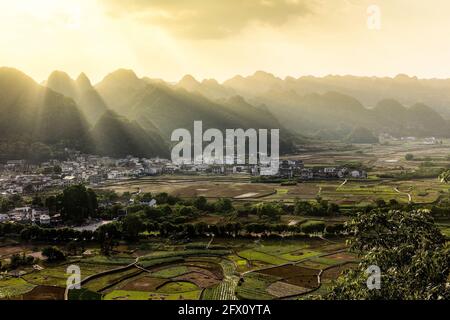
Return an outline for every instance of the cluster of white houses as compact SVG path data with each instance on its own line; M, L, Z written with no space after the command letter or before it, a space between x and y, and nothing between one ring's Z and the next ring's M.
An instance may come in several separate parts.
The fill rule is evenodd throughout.
M74 184L83 183L93 186L100 185L105 182L124 179L130 179L138 177L174 174L203 174L222 175L245 174L253 176L259 176L262 168L258 165L234 165L212 164L174 164L170 160L157 158L151 159L131 157L119 159L89 155L79 155L68 161L62 161L54 160L36 165L27 164L25 160L9 161L0 167L0 193L4 195L11 194L35 193L51 189L63 188ZM320 179L367 178L367 173L362 170L343 167L313 168L306 168L302 160L284 160L280 162L277 177L284 178L306 180Z
M0 223L9 222L25 223L36 224L42 226L58 225L61 221L61 217L59 213L52 216L50 216L49 210L45 208L35 207L29 207L27 206L13 209L7 213L0 214Z

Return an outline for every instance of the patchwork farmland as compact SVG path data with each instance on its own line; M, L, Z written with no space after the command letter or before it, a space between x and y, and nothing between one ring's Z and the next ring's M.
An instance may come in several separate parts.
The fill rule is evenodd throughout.
M318 288L320 279L319 274L326 268L341 265L347 261L354 261L354 257L343 252L346 246L342 243L333 244L329 242L317 240L311 241L262 241L257 244L240 241L225 240L230 250L206 249L190 249L177 245L168 245L158 251L140 250L138 256L136 248L127 247L128 255L122 254L106 258L97 252L92 256L77 259L56 265L48 264L40 270L24 270L20 278L9 276L2 276L0 283L0 299L63 300L196 300L277 299L299 297ZM69 265L78 265L81 270L81 290L65 290L68 275L66 270ZM338 272L326 272L327 281L332 277L337 278Z

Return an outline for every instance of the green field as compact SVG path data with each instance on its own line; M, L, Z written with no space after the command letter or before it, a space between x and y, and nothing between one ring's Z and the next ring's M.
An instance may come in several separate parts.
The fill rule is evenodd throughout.
M0 278L0 299L10 298L12 297L21 295L28 292L32 290L35 286L27 282L23 279L17 278Z
M131 291L116 290L111 292L104 296L104 300L198 300L202 291L182 292L183 293L168 294L147 292Z

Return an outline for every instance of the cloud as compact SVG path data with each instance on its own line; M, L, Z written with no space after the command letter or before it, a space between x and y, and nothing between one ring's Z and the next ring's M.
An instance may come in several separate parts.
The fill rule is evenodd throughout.
M207 39L222 38L234 35L251 24L257 24L275 27L283 25L288 21L306 15L312 11L306 4L314 1L298 0L130 0L126 1L120 0L100 0L109 14L117 18L130 18L144 24L148 24L161 27L179 36L191 38L203 38Z

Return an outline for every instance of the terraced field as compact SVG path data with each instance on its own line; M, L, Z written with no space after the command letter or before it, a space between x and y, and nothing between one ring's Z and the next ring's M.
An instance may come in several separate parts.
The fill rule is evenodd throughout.
M20 278L9 277L0 279L0 299L64 299L67 277L66 270L69 265L74 264L80 266L82 278L82 290L69 290L68 298L72 300L192 300L280 299L293 296L299 296L317 288L317 274L322 270L350 261L355 261L353 257L342 251L343 243L332 243L320 240L303 241L287 240L248 242L241 240L226 240L230 250L222 250L224 245L217 244L210 249L192 249L204 244L180 246L161 246L156 251L149 249L137 259L131 255L127 256L123 254L109 257L97 256L76 260L58 265L42 265L42 270L28 271Z
M224 273L224 277L221 283L215 287L206 289L203 293L202 299L207 300L236 300L237 298L235 294L236 289L239 281L239 277L235 275L235 267L234 263L228 260L224 260L220 263Z

